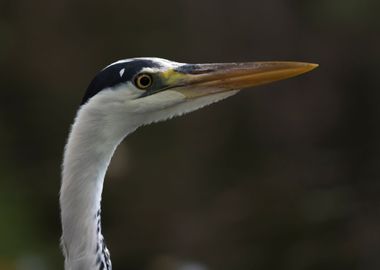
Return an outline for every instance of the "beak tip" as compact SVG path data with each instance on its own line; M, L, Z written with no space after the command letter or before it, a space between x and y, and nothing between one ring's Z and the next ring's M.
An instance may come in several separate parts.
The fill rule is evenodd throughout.
M303 62L295 62L295 70L298 70L299 74L301 74L309 72L319 67L319 64ZM298 68L297 66L298 64Z
M306 63L307 67L308 67L308 71L310 71L319 67L319 64L313 63Z

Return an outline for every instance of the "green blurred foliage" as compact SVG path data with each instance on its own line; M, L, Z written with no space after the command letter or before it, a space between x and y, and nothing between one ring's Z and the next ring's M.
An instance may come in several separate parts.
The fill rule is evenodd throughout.
M85 88L95 73L109 63L122 58L141 56L157 56L184 62L214 62L268 60L299 60L320 63L319 69L302 77L244 92L222 103L174 120L143 128L132 135L118 149L108 173L104 193L103 222L115 269L153 270L168 269L178 270L188 261L203 265L204 269L231 270L264 269L323 270L380 270L380 229L379 170L380 166L379 89L378 70L380 41L379 0L340 0L192 1L188 0L150 1L98 1L70 0L54 1L0 0L0 241L0 270L64 269L59 244L60 229L58 201L61 156L68 131Z

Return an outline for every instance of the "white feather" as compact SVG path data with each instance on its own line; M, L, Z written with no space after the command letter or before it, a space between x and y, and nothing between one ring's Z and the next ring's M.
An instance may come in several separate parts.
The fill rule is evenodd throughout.
M188 99L181 93L169 90L158 93L142 98L138 98L142 92L134 87L130 82L113 89L108 89L101 91L80 108L73 124L65 150L62 172L62 182L60 195L61 213L63 231L62 246L65 256L65 270L90 270L97 269L96 264L97 256L95 252L102 232L97 232L96 214L100 207L104 177L112 156L117 146L127 135L143 125L161 121L193 111L233 95L239 91L233 91L206 96L194 99ZM157 60L169 65L168 60Z

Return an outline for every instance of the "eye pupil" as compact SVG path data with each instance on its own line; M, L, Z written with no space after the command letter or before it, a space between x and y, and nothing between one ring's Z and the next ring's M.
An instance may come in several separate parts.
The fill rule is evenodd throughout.
M151 86L152 82L152 77L148 74L142 74L138 75L135 81L136 86L141 89L145 89Z
M145 76L143 76L140 80L140 84L143 86L147 86L149 85L151 80L150 79L149 77Z

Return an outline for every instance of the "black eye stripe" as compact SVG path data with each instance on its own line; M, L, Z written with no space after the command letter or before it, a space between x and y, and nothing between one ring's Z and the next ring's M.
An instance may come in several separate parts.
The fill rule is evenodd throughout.
M116 85L130 81L134 78L134 76L140 72L144 68L158 68L162 66L155 61L144 59L136 59L128 62L122 62L111 65L98 73L89 85L83 98L80 105L84 104L91 98L104 89L116 86ZM123 73L120 71L124 69Z

